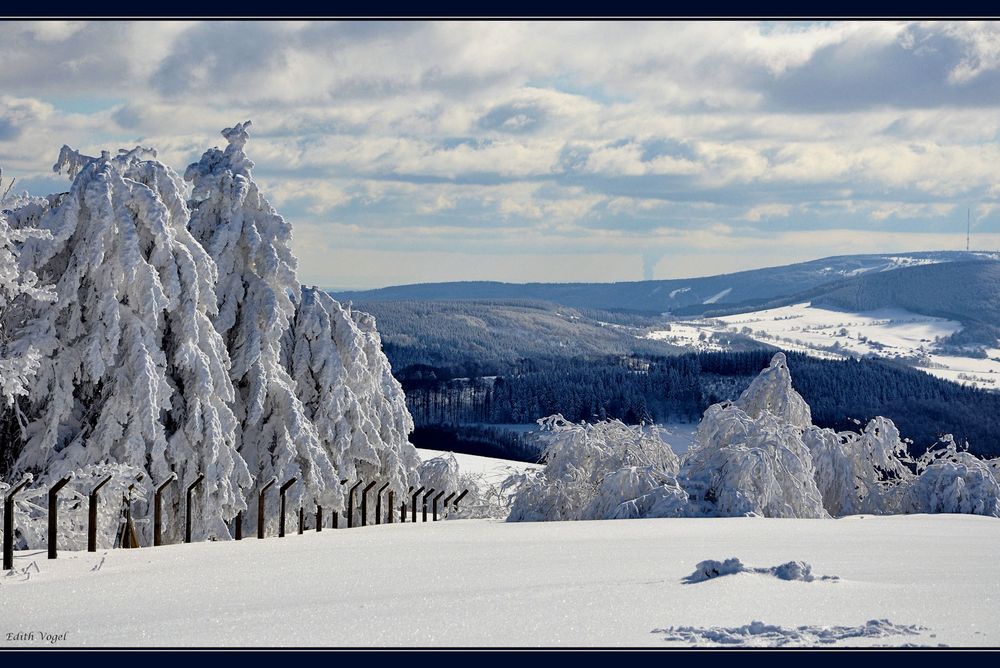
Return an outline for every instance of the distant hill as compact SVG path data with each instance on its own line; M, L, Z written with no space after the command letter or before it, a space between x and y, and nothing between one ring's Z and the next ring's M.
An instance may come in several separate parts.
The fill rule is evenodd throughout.
M384 348L397 373L417 364L449 369L451 375L464 376L496 375L527 364L533 368L556 364L568 358L605 358L609 356L668 355L684 352L683 348L639 337L652 325L659 321L658 317L573 308L546 302L524 300L470 301L414 301L355 302L356 307L376 317ZM727 335L727 347L734 350L756 349L761 346L738 335Z
M332 292L337 299L368 303L384 301L537 300L577 308L650 314L692 312L727 306L747 307L863 275L879 274L916 266L967 261L1000 260L1000 253L947 251L841 256L788 265L699 278L609 283L543 283L453 282L405 285L364 291Z
M886 308L900 308L914 313L962 322L963 329L952 337L951 344L995 346L1000 335L1000 262L988 260L962 261L912 266L893 271L864 274L749 306L733 305L693 306L679 309L678 315L701 315L713 317L779 307L797 303L809 302L814 306L857 313Z

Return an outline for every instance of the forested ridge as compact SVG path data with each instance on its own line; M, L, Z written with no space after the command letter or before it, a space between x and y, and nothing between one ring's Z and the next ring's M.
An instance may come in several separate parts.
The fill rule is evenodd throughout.
M616 418L628 423L697 420L708 405L737 397L770 359L771 350L741 352L701 353L654 357L610 356L600 360L565 358L558 364L533 365L525 361L509 372L488 377L455 377L451 370L423 364L394 369L406 392L408 406L418 426L526 423L557 412L574 421ZM828 361L788 352L795 388L811 406L815 425L848 430L880 414L893 420L905 437L912 439L917 453L936 442L941 435L951 432L960 443L967 440L973 453L994 456L1000 453L1000 395L953 384L910 368L874 359Z

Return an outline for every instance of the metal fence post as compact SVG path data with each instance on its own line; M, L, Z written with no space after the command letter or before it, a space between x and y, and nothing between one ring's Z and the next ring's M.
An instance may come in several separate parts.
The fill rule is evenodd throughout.
M405 524L407 513L407 502L406 504L407 494L414 492L414 487L410 486L407 491L403 496L403 500L400 506L400 522Z
M462 492L455 500L453 503L453 507L457 510L457 508L461 500L467 495L469 490L465 488Z
M243 537L242 535L243 517L243 511L239 511L236 516L234 520L234 537L236 541L241 541Z
M113 475L108 475L94 487L89 494L88 523L88 537L87 552L96 552L97 514L99 499L98 494L100 489L108 483L112 479Z
M277 478L273 476L270 481L261 488L258 497L258 518L257 535L258 539L264 539L265 535L265 497L267 490L277 482Z
M153 546L159 546L162 544L162 493L168 485L177 480L177 473L171 473L171 475L155 489L154 498L154 529Z
M186 494L185 523L185 543L191 543L192 527L192 515L191 511L192 501L192 495L195 488L203 481L205 477L203 473L199 473L196 479L187 487Z
M58 501L58 492L72 479L72 475L68 475L55 483L49 490L48 495L48 559L57 559L57 523Z
M298 534L302 535L304 531L304 509L301 505L298 514Z
M433 497L432 503L433 517L433 521L438 521L438 503L441 497L445 494L445 490L443 490Z
M348 528L353 528L354 493L359 486L363 484L363 481L359 480L350 488L348 496L348 501L347 522Z
M447 512L450 500L457 494L457 492L453 492L446 497L445 497L442 503L443 507L443 512Z
M13 569L13 545L14 523L14 497L19 492L33 479L29 476L25 476L22 481L10 489L4 498L4 507L3 560L3 570L9 570Z
M331 513L331 525L333 529L339 529L339 521L340 511L335 511ZM341 486L345 485L348 481L346 478L340 481Z
M279 490L280 500L279 536L280 537L285 537L286 507L286 493L290 486L295 483L297 479L296 477L292 477L280 486Z
M321 506L317 505L316 509L315 522L315 528L316 532L321 532L323 528L323 511Z
M427 504L428 496L436 491L434 488L432 488L424 493L422 500L422 521L425 522L427 521Z
M417 498L426 488L422 486L420 488L413 492L411 500L411 506L412 520L414 523L417 522Z
M382 510L382 495L390 483L386 481L376 492L376 500L375 523L377 525L381 524ZM392 502L390 498L389 505L391 517L391 510Z
M393 523L394 513L395 512L394 505L394 490L390 489L388 493L386 519L387 523Z
M367 500L367 496L370 491L378 482L374 481L363 488L361 496L361 522L362 526L367 526L367 509L368 505Z

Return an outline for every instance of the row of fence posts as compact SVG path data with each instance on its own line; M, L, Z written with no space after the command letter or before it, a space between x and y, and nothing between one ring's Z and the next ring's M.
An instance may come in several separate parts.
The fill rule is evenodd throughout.
M3 570L13 569L14 498L32 479L27 477L8 491L3 501ZM57 559L58 507L58 494L73 476L66 476L51 486L48 492L48 559ZM431 501L433 521L438 521L438 503L447 491L422 488L410 487L412 522L417 522L418 499L422 494L422 521L427 522L429 497ZM96 552L99 492L113 477L108 475L97 483L89 494L87 552ZM175 472L154 489L153 547L162 545L162 494L170 484L178 480ZM192 494L204 479L204 474L199 473L195 480L186 487L185 526L184 543L192 543ZM273 478L260 489L258 497L257 539L265 539L265 503L267 491L278 482ZM293 476L279 487L280 502L279 537L285 537L286 521L286 491L298 480ZM348 489L347 526L352 529L354 522L355 492L365 482L360 480ZM379 482L373 480L363 488L361 494L361 526L367 526L368 510L368 494ZM376 490L375 525L381 524L383 492L390 486L388 481ZM444 508L451 506L456 509L468 492L466 488L461 493L453 492L443 499ZM394 490L388 490L386 521L393 524L395 495ZM317 504L315 516L315 531L320 532L323 528L323 508ZM242 540L242 511L235 518L235 540ZM304 532L304 507L298 509L298 535ZM406 523L407 505L405 497L399 508L400 523ZM132 483L129 487L129 495L127 525L130 519ZM332 528L338 528L338 513L332 513ZM139 547L127 544L131 539L126 531L123 547ZM341 480L341 484L346 484L348 480Z

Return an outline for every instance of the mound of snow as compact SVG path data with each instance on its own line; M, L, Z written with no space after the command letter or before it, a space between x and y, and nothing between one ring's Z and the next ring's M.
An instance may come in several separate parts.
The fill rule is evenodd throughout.
M822 576L818 578L812 574L812 568L810 564L800 561L791 561L772 567L747 567L737 558L729 558L724 561L706 560L698 563L694 572L682 580L688 584L694 584L719 577L741 573L750 573L770 575L782 580L812 582L816 580L839 580L839 576Z
M803 645L829 644L841 641L864 638L877 638L899 635L918 635L927 628L917 625L902 625L893 623L886 619L874 619L858 626L799 626L794 628L768 624L756 620L740 627L705 627L683 626L654 629L651 633L664 634L667 641L680 641L698 645L709 644L777 647L790 644Z

